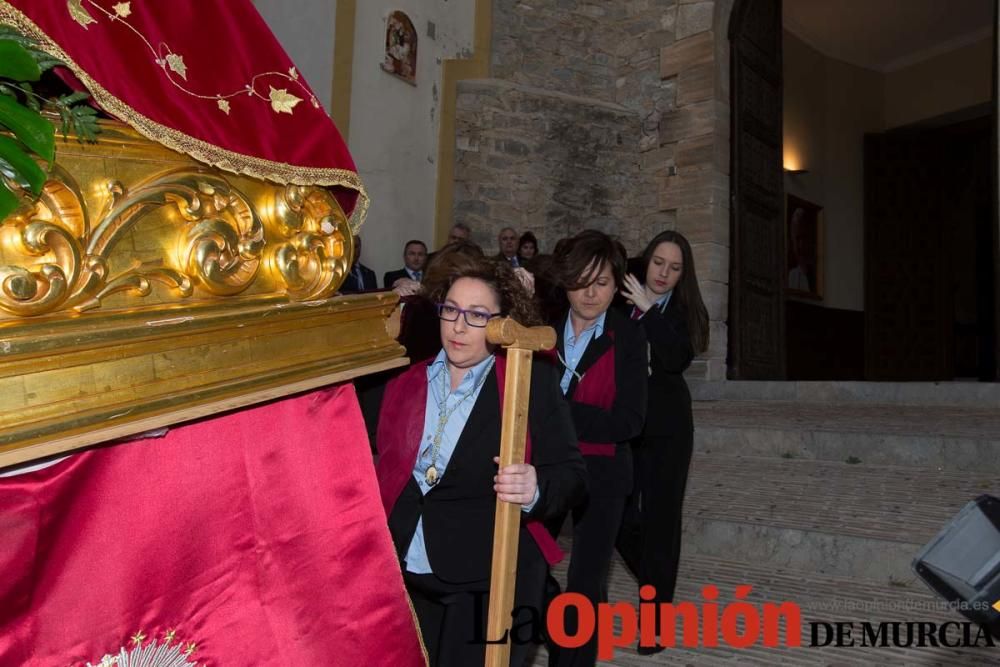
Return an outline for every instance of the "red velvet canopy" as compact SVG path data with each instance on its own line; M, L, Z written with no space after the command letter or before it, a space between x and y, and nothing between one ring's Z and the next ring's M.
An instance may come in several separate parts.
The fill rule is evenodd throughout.
M39 42L42 48L64 61L102 108L153 140L224 170L283 183L330 186L346 211L359 223L367 207L367 197L346 145L320 103L249 0L0 0L0 22L12 25Z

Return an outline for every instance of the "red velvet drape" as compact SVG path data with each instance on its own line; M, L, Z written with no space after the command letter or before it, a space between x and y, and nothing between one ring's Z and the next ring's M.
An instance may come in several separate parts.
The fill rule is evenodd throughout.
M39 41L42 47L63 60L103 108L152 139L222 169L285 183L331 186L349 214L360 194L365 207L364 191L353 162L339 132L249 0L0 0L0 22L11 24Z
M413 666L426 664L379 498L369 446L353 387L348 384L171 429L165 437L115 444L80 453L43 470L0 479L0 665L79 667L137 649L184 651L193 646L190 662L211 665L374 665Z

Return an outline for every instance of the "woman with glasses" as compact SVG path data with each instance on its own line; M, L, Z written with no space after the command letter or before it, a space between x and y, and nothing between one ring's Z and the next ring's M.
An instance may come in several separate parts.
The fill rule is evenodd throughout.
M552 268L558 282L565 290L569 308L555 325L558 335L558 354L561 365L561 389L569 401L574 425L589 474L590 500L572 509L573 539L566 591L585 595L594 605L608 601L606 581L626 501L631 490L633 471L629 441L641 432L646 410L647 346L642 331L617 310L608 310L625 274L625 255L620 245L602 232L587 230L560 244ZM550 645L550 665L595 665L597 648L596 638L575 650ZM574 636L578 619L566 617L567 633ZM558 584L550 578L550 597L558 593ZM549 525L557 533L563 517Z
M540 522L564 513L585 496L586 477L567 406L560 395L555 368L543 362L532 365L528 462L497 469L501 423L505 359L486 339L486 326L493 317L508 316L527 326L538 323L532 303L508 264L456 253L425 281L428 296L436 305L442 349L434 358L415 364L387 385L379 415L376 443L379 454L377 474L391 534L432 665L465 667L484 663L485 633L496 499L522 505L523 519L519 548L515 604L520 610L513 625L540 621L548 559L557 560L558 547ZM527 644L513 644L511 665L520 665L527 658Z
M656 236L645 249L642 259L643 282L631 275L626 276L623 294L632 304L629 315L645 330L651 351L648 401L648 418L635 451L635 486L617 548L641 586L648 584L655 586L657 604L673 601L680 554L682 504L693 447L693 421L690 394L683 375L695 355L708 349L709 319L699 288L690 244L681 233L665 231ZM639 654L651 654L664 649L640 646Z

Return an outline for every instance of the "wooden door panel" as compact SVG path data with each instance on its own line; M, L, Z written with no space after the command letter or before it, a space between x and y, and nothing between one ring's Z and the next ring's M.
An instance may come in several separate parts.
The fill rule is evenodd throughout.
M785 374L784 306L782 272L785 243L783 219L782 124L782 49L781 0L743 0L734 8L730 23L732 115L731 134L731 235L729 377L733 379L783 379Z

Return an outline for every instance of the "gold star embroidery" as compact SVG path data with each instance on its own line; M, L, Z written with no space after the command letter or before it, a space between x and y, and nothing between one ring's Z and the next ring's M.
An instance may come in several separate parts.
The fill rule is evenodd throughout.
M195 652L197 648L197 644L195 642L191 642L187 644L187 645L184 651L183 651L185 655L190 656L194 652Z
M113 10L117 16L123 18L128 17L131 13L130 2L121 2L113 6Z
M219 109L228 115L230 112L230 104L227 100L221 99L217 101L217 103Z
M130 638L134 646L138 646L142 644L142 642L146 639L146 635L141 631L139 631Z
M175 53L171 53L165 58L167 66L186 80L186 65L181 55Z
M276 89L270 86L269 97L273 110L278 113L287 113L291 114L294 107L303 100L287 92L287 89Z
M165 635L164 639L165 643L169 645L169 644L173 642L176 636L176 630L171 628Z

